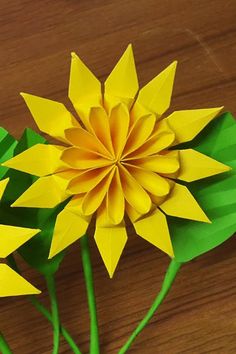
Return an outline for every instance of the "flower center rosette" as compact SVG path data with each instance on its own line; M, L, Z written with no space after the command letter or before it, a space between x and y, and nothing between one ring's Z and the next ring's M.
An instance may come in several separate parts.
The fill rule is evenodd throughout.
M174 253L167 221L169 216L209 223L209 219L188 189L182 182L191 182L228 171L229 167L195 150L178 148L179 144L191 141L223 108L215 108L175 111L169 115L165 114L170 104L176 66L175 61L139 91L137 75L131 46L129 46L105 82L103 95L100 81L95 77L76 55L72 53L72 59L69 89L69 97L80 119L76 119L63 104L28 94L22 94L40 130L63 143L63 145L38 144L18 155L4 164L9 167L38 176L38 180L16 200L12 206L46 208L53 208L65 200L69 200L64 209L58 214L50 253L51 258L84 235L93 216L96 216L95 239L99 250L110 276L112 277L127 240L125 220L126 214L134 226L136 233L172 257Z

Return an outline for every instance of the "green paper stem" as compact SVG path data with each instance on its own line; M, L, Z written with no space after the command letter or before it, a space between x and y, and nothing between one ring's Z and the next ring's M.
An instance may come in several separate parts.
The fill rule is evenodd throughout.
M157 310L167 295L181 266L181 263L177 262L173 259L172 259L169 265L163 281L161 289L149 310L141 321L131 335L128 340L120 350L117 354L122 354L126 353L142 330L143 330L154 315Z
M94 291L93 278L92 266L91 262L89 246L88 237L89 236L85 235L80 239L81 247L81 252L83 268L86 286L88 303L90 318L90 354L99 354L100 350L99 349L99 337L98 326L96 306L95 295Z
M13 354L6 340L1 332L0 333L0 352L3 354Z
M54 328L53 335L53 350L52 354L57 354L59 353L60 335L60 324L58 306L57 300L55 283L54 276L50 274L50 275L45 276L46 281L50 299L51 303L51 308L53 327Z
M51 314L50 313L45 307L36 297L37 296L30 296L30 300L33 305L49 322L53 323ZM60 331L64 338L65 339L72 350L74 354L82 354L82 353L67 330L64 326L63 327L61 324Z
M33 306L51 323L53 324L52 316L51 314L43 304L38 300L36 296L32 295L28 297ZM60 332L72 350L74 354L82 354L80 350L69 333L64 326L61 325L60 330ZM20 274L21 273L16 262L14 257L11 253L7 258L7 260L9 264L16 272Z

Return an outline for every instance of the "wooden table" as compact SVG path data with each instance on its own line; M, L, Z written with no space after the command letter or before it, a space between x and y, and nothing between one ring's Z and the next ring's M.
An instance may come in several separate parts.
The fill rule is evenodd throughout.
M236 0L115 0L111 1L97 0L1 0L0 5L0 123L16 137L20 135L25 126L36 128L19 94L20 90L67 103L67 89L71 51L76 51L99 78L104 80L129 42L133 43L140 83L144 84L176 58L179 62L171 109L186 109L224 105L231 112L236 112ZM220 247L184 266L170 294L158 313L137 340L129 353L148 354L221 354L236 353L236 240L233 238ZM113 280L109 280L93 240L91 242L101 339L102 354L115 354L147 310L157 293L168 262L168 257L132 233ZM31 306L25 297L1 299L0 323L1 327L16 354L51 354L52 342L50 325ZM86 298L78 244L76 242L65 259L57 276L57 284L63 322L77 339L83 352L87 354L89 345L89 325ZM44 282L40 275L25 265L25 277L44 291ZM66 343L61 340L61 353L70 353ZM47 305L47 293L39 296Z

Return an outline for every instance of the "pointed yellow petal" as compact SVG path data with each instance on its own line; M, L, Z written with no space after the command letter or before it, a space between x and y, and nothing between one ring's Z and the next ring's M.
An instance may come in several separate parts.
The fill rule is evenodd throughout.
M109 188L112 179L114 174L115 169L113 167L113 170L98 184L91 190L86 194L82 202L82 211L84 215L90 215L94 213L99 207L102 203Z
M0 181L0 201L3 195L7 185L9 181L9 178L5 178L7 179L4 179Z
M82 197L76 197L71 200L63 210L58 214L54 230L52 242L49 257L50 259L73 243L85 234L91 218L86 216L82 215L81 206Z
M134 159L130 161L130 163L151 171L159 173L164 174L174 173L177 172L180 166L179 160L179 156L178 151L171 151L167 153L162 155L158 154L141 158L139 159Z
M79 170L89 169L93 168L93 169L101 167L108 166L112 164L112 161L102 157L96 153L84 150L75 147L72 147L65 149L61 157L62 161L63 161L68 165L75 169L81 169Z
M80 126L79 124L69 111L65 107L62 103L61 103L43 98L25 93L21 93L39 129L43 132L55 138L64 142L67 142L65 138L64 131L69 128Z
M175 183L175 184L169 196L164 203L160 205L160 208L168 215L192 220L205 222L210 223L210 221L197 202L193 196L185 186Z
M143 144L146 142L146 141L150 136L154 128L156 121L156 119L154 115L150 115L142 117L140 119L135 122L129 134L125 147L124 151L122 155L124 157L137 149Z
M100 253L107 270L109 274L110 278L112 278L115 270L124 248L127 241L127 235L125 226L124 222L120 223L119 225L113 226L112 225L108 226L107 222L108 222L105 208L100 207L98 212L95 233L95 240Z
M73 175L69 178L66 174L62 172L57 174L40 178L29 187L12 205L14 207L24 207L47 208L53 208L69 197L71 195L67 191L68 184Z
M173 145L177 145L177 144L185 142L190 141L212 120L216 117L223 108L224 107L216 107L218 108L200 109L190 110L176 111L171 114L166 119L170 127L175 133L175 141Z
M96 97L101 98L101 83L87 67L82 61L75 53L71 53L72 60L71 61L70 81L69 84L69 97L74 106L78 103L83 103L84 100L88 100L88 97Z
M130 173L139 184L146 190L154 195L160 196L164 196L168 194L170 190L170 186L167 180L161 176L151 171L146 170L139 167L129 165L125 164L125 166Z
M123 192L120 179L119 172L118 168L116 167L115 173L110 185L106 198L106 205L108 216L112 223L116 225L121 223L124 217L124 211L125 205Z
M129 125L129 112L126 106L122 104L119 104L112 109L109 119L110 124L111 140L112 138L113 147L115 154L115 155L118 159L121 155L123 150L126 143L128 133Z
M133 51L131 45L129 45L124 53L110 74L105 82L105 97L106 105L109 109L113 106L112 99L114 96L121 99L120 101L122 102L122 98L126 98L130 99L130 104L137 93L139 87L138 82L134 59ZM116 104L118 102L113 102Z
M13 226L3 225L1 223L0 228L0 258L4 258L6 257L13 252L27 241L30 239L40 231L39 229L34 229L17 227Z
M211 158L192 149L187 149L185 150L179 150L180 161L181 167L178 175L178 179L185 181L190 182L201 179L207 177L222 173L230 170L231 168Z
M173 249L169 232L168 226L165 215L158 209L155 208L154 210L150 212L146 217L146 215L138 220L133 222L134 227L137 234L158 248L166 253L171 257L175 256L174 255Z
M0 264L0 297L15 296L21 295L38 294L42 292L36 288L27 281L21 276L5 264Z
M151 112L156 114L158 118L169 108L170 104L173 86L176 68L177 62L175 61L171 64L157 76L146 85L140 91L137 99L132 110L132 114L135 118L135 120L139 118L143 113L143 109L139 106L142 106Z
M109 157L110 155L108 151L98 138L89 132L81 128L70 128L72 129L68 129L65 131L65 135L69 142L73 145L87 151L95 152L100 155L104 156Z
M11 159L3 163L4 166L18 170L37 176L41 177L49 174L61 171L68 169L68 165L67 165L61 161L61 157L62 153L65 148L61 146L53 145L37 144L17 155Z
M108 166L110 167L104 167L96 169L89 170L81 173L80 175L76 177L71 180L68 186L68 191L72 194L78 194L87 192L91 190L105 178L108 174L112 170L113 166Z
M129 172L121 165L119 169L120 173L122 187L124 194L124 196L128 203L138 212L142 214L148 213L150 209L152 204L150 198L148 194Z

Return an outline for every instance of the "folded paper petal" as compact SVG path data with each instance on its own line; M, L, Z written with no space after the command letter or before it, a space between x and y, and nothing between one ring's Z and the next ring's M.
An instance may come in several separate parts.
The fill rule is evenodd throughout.
M113 108L110 115L109 120L111 136L112 141L113 145L113 149L117 160L120 158L126 143L128 133L129 125L129 112L126 106L122 104L119 104Z
M156 118L155 115L150 114L150 115L142 117L134 123L128 137L123 154L123 157L138 149L139 147L143 145L150 136L153 131L156 122Z
M126 199L129 204L140 213L143 214L148 213L151 208L151 204L152 206L151 200L148 194L136 180L123 166L120 166L120 173L121 181L125 199Z
M171 151L167 153L162 155L158 154L141 158L139 159L135 159L129 162L143 168L144 169L152 171L158 173L163 174L167 174L174 173L178 171L180 166L179 159L179 155L178 151Z
M4 258L6 257L13 252L27 241L33 237L35 235L41 231L38 229L34 229L18 227L0 224L0 258Z
M69 91L68 95L74 107L81 119L86 128L90 131L90 127L88 119L88 114L91 107L100 105L102 97L101 92L101 83L76 54L72 53L71 67L70 74Z
M179 150L180 163L181 167L178 175L178 179L185 181L190 182L221 173L225 172L230 170L231 168L211 158L192 149L188 149L184 150Z
M171 114L165 119L168 123L170 127L175 133L175 142L172 144L175 145L185 142L190 141L211 121L219 114L223 107L216 107L218 108L200 109L190 110L176 111Z
M0 201L3 195L7 185L9 181L9 178L6 178L0 181Z
M173 86L176 68L177 62L175 61L171 64L164 70L139 91L139 94L133 108L133 115L136 121L139 117L143 114L141 106L143 106L151 112L156 114L157 118L161 117L162 114L169 108L170 104Z
M111 220L111 223L116 225L121 223L124 217L125 206L125 202L122 187L118 168L116 167L115 173L108 190L106 197L106 204L108 219Z
M90 221L91 217L82 215L81 206L82 197L76 197L71 200L63 210L58 214L54 230L52 242L50 250L49 258L53 258L57 254L66 248L77 240L84 235L86 231Z
M72 115L65 107L62 103L43 98L25 93L21 93L39 129L43 132L55 138L64 142L67 142L65 135L65 129L75 127L79 127L80 125Z
M128 214L134 226L136 233L144 239L152 244L169 255L171 257L175 256L174 255L170 236L167 222L166 217L160 210L154 207L150 213L142 217L141 215L138 219L136 212L135 214L129 206L128 210Z
M5 166L40 177L50 174L68 169L68 165L61 160L62 153L65 148L61 146L55 145L37 144L17 155L11 159L2 164Z
M27 281L21 276L9 267L8 265L4 264L0 264L0 297L12 296L25 295L34 294L38 294L42 292L36 288Z
M108 77L105 82L105 103L109 110L114 106L112 105L123 101L124 98L128 104L131 104L139 88L137 75L135 65L132 47L130 44ZM114 102L114 98L118 98L118 100Z
M124 248L127 241L127 237L126 228L124 222L122 222L118 225L114 226L109 224L109 220L107 217L105 207L101 206L98 212L95 233L95 240L100 253L107 270L109 274L110 278L112 278L115 270Z
M193 196L189 191L188 188L182 185L175 183L174 187L173 187L169 196L160 207L167 215L193 220L205 222L210 223L210 221L201 208Z
M72 174L66 172L62 172L57 174L40 178L29 187L12 205L14 207L52 208L53 208L62 202L70 196L67 190L68 184L73 175L73 171Z
M64 150L61 157L62 161L63 161L74 169L78 169L83 170L92 169L108 166L112 164L112 161L99 155L96 153L78 148L76 147L71 147Z

